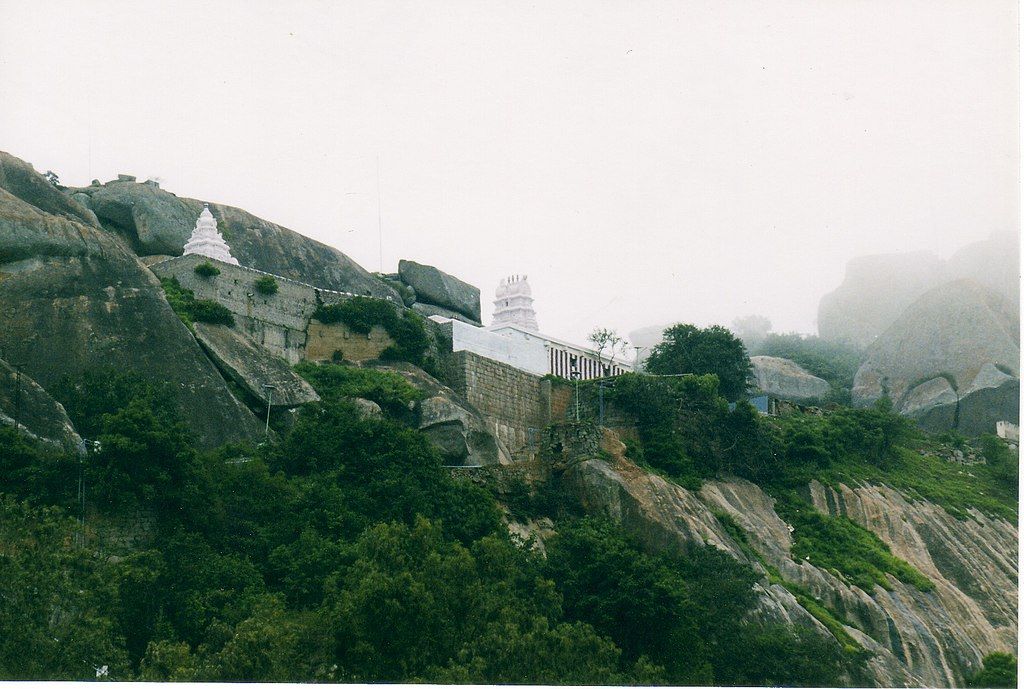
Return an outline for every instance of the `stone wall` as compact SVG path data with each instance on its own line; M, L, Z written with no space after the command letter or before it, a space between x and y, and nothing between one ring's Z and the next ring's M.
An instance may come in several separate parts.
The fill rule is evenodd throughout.
M383 351L395 343L382 326L374 326L368 334L355 333L343 323L324 324L312 319L308 326L304 358L313 361L333 361L337 352L343 360L359 363L378 358Z
M465 350L452 354L451 376L453 389L475 407L484 417L490 429L506 447L514 459L535 459L540 451L542 429L549 424L551 382Z
M278 291L272 295L261 294L255 287L255 281L269 274L251 268L226 264L200 255L190 254L154 264L149 268L159 277L174 277L185 288L193 291L196 298L214 300L229 309L236 317L236 329L274 354L282 357L292 365L306 357L308 324L319 303L334 303L357 295L316 288L310 285L278 276L273 276L278 285ZM212 277L202 277L194 272L195 265L208 261L220 270L220 274Z

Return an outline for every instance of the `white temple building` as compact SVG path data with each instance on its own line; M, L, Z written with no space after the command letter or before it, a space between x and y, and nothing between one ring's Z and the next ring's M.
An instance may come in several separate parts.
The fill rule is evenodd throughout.
M468 351L537 376L552 375L585 380L617 375L634 369L633 364L621 356L609 357L587 347L577 345L539 332L531 291L526 276L512 276L501 281L496 289L494 317L491 326L484 328L439 316L430 316L431 320L443 324L450 330L453 351Z
M536 333L539 329L533 305L532 291L525 276L513 275L501 281L496 291L496 296L494 301L495 309L491 327L510 325Z
M237 265L240 263L231 254L228 246L217 227L217 223L209 209L208 204L204 204L204 208L197 221L194 229L184 248L183 255L192 254L199 254L228 264Z

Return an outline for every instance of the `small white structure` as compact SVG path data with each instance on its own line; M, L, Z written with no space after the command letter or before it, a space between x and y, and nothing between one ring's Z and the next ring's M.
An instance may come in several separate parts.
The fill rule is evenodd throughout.
M492 327L507 325L515 326L527 331L535 332L539 330L533 304L532 292L527 280L527 276L513 275L501 281L496 290L494 315L492 321Z
M996 422L996 432L997 436L1011 442L1019 442L1019 425L1003 420Z
M239 265L238 261L232 257L229 247L218 230L216 221L209 209L208 205L204 203L204 208L197 221L194 230L185 245L183 255L192 254L198 254L233 265Z

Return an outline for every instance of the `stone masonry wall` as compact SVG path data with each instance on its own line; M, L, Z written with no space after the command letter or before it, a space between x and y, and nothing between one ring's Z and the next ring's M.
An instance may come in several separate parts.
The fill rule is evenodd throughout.
M535 459L539 453L542 429L549 424L550 382L538 377L467 351L453 353L452 379L453 389L467 400L483 415L491 430L505 445L515 459Z
M273 276L278 285L278 291L272 295L261 294L255 287L255 281L269 274L262 271L224 263L200 255L190 254L153 264L150 268L158 277L174 277L185 288L193 291L197 299L208 299L216 301L232 311L236 318L236 328L254 341L294 365L305 357L307 344L307 326L318 303L331 304L357 295L342 292L320 289L310 285L278 276ZM220 270L219 276L203 277L194 272L195 265L208 261Z
M344 360L360 363L378 358L383 351L395 343L382 326L374 326L368 334L354 333L343 323L323 324L316 320L311 320L308 329L304 358L313 361L332 361L337 351Z

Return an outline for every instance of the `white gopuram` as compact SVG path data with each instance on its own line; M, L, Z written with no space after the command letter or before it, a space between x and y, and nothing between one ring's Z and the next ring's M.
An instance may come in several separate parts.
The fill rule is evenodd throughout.
M217 224L207 204L204 204L204 208L197 221L194 229L184 248L183 255L192 254L199 254L228 264L239 265L237 259L233 258L228 245L217 228Z
M527 276L520 276L514 275L502 280L496 289L495 308L491 328L506 325L513 325L528 331L535 332L539 330L533 303L532 291L527 281Z

